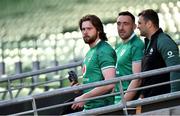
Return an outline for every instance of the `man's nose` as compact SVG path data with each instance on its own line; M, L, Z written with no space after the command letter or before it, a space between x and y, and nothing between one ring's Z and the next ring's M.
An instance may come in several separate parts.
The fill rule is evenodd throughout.
M86 34L87 32L87 30L85 28L83 31L83 34Z
M119 26L120 31L122 28L123 30L123 25L122 24L120 25Z
M140 27L139 23L137 26L138 30Z

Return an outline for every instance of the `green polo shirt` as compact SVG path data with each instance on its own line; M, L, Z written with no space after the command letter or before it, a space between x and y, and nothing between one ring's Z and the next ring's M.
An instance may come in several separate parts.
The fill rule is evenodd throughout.
M133 73L132 70L132 63L135 62L140 62L143 56L144 44L142 40L138 37L135 35L126 42L123 43L123 42L118 45L115 51L116 51L117 56L116 73L116 77L120 77L119 78L122 76L129 75ZM128 86L129 86L130 81L123 81L123 90L127 90ZM120 95L116 95L115 98L115 103L117 103L121 100L121 96ZM116 84L115 91L115 92L119 92L119 84Z
M91 48L90 49L87 53L84 60L83 65L83 84L84 84L101 81L104 80L103 73L102 75L102 70L109 68L115 67L116 63L116 54L114 50L108 43L104 41L100 41L95 47ZM98 99L89 101L85 103L84 108L86 110L90 109L104 106L109 105L114 103L114 98L112 97L105 97L107 98ZM84 90L84 93L91 91L94 88L92 88Z

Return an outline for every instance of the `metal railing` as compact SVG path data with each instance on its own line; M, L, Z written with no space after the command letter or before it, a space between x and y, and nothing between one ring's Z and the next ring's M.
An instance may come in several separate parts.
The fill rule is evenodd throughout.
M4 90L0 91L0 93L9 92L11 100L12 98L13 100L13 95L12 91L14 90L31 87L35 87L40 85L44 85L50 83L58 81L64 81L62 80L67 79L65 78L57 79L44 82L32 83L34 84L26 85L22 85L15 88L10 85L13 85L13 82L11 81L23 79L34 76L44 74L58 71L67 69L71 68L75 68L82 65L82 60L76 62L75 62L74 62L67 64L59 66L57 66L50 68L38 70L30 72L22 73L14 75L12 75L2 78L1 76L0 81L0 83L7 82L8 88L7 86L7 90Z
M130 75L124 76L123 76L120 78L115 78L111 80L107 80L99 82L92 83L88 84L71 87L68 87L57 89L53 91L51 91L45 92L41 94L33 95L21 98L17 98L10 100L8 100L0 101L0 107L3 106L17 103L27 101L31 101L32 103L33 110L31 110L14 114L12 115L21 115L29 113L34 113L34 115L38 115L38 111L40 111L52 108L61 107L72 104L73 103L81 102L81 101L71 102L60 104L50 106L42 108L37 108L36 105L36 99L44 98L56 95L61 95L72 92L87 89L93 87L101 86L116 83L121 82L126 80L130 80L140 78L148 78L149 76L161 74L173 71L177 71L180 70L180 65L175 65L177 66L173 66L159 69L148 71ZM98 114L100 111L102 114L102 108L101 111L97 109L93 109L95 110L89 110L85 112L84 111L82 112L76 113L79 114ZM126 106L133 105L133 101L128 104L126 102L119 105L122 106L117 108L124 108L126 116L128 114ZM82 101L85 101L100 98L108 96L114 96L114 95L122 93L121 92L119 93L115 93L107 95L100 96L83 100ZM162 84L165 84L175 82L179 82L180 80L176 80L172 81L163 83ZM150 86L138 88L138 90L148 88L153 86L151 84ZM172 93L168 95L166 96L172 96L176 95ZM178 97L180 96L178 92L176 97ZM157 85L155 86L160 85L161 84L155 84ZM124 92L128 92L130 91L126 91ZM115 104L114 108L116 106ZM160 99L162 98L157 98ZM134 90L136 90L135 88ZM117 109L116 107L115 109ZM154 86L156 85L153 85ZM122 98L123 100L123 97ZM113 109L112 110L113 112Z
M12 94L12 90L14 90L14 88L11 88L11 81L16 80L29 77L29 76L33 76L48 73L66 69L73 68L79 66L81 66L82 62L83 61L78 61L76 62L61 66L58 66L51 68L40 70L24 73L19 74L6 77L7 78L0 78L0 83L3 82L8 82L8 89L1 92L6 92L7 90L10 94L11 98L11 100L6 100L0 101L0 107L3 106L9 105L27 101L31 101L33 110L26 111L18 113L12 114L15 115L20 115L30 113L34 113L34 115L38 115L38 111L41 111L53 108L66 106L78 102L71 102L60 104L50 106L41 108L37 108L36 103L36 99L46 98L51 96L58 95L62 95L68 93L73 93L71 92L87 89L92 87L96 87L110 84L119 83L122 89L122 81L144 78L151 76L165 73L173 71L179 71L180 69L180 65L173 66L154 70L139 73L125 76L123 76L120 78L115 78L111 80L104 81L92 83L89 84L76 86L72 88L73 87L67 87L45 92L41 94L34 95L30 95L25 97L15 98L13 98ZM87 99L83 100L84 101L91 100L99 98L121 94L122 98L122 103L118 104L119 106L120 107L116 107L116 105L111 106L111 111L112 111L118 108L123 108L124 110L124 114L128 114L127 110L127 106L132 106L135 104L139 104L134 101L133 101L126 103L124 99L123 94L127 92L136 91L149 88L152 87L176 82L180 82L179 78L178 80L171 81L157 84L144 87L141 87L127 91L121 91L117 93L113 93L106 95L104 95ZM94 114L103 113L101 107L99 111L98 109L99 108L95 109L77 113L78 114ZM19 87L22 88L27 87L36 86L49 83L50 82L46 82L42 83L36 83L29 86L25 86ZM180 97L179 93L170 93L166 96L170 96L170 98L168 99L175 97ZM157 96L158 101L159 100L164 100L159 97ZM108 111L105 106L103 111ZM52 80L54 81L49 81L51 82L58 81L56 80ZM177 42L179 44L180 44L180 40L179 43ZM142 105L142 102L138 102L141 103ZM19 89L19 88L15 88L17 89ZM82 101L77 101L80 102ZM108 105L107 108L109 107Z

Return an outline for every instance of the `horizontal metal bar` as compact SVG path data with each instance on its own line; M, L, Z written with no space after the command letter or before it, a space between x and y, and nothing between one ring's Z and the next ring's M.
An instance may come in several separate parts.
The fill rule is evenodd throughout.
M105 80L97 82L87 84L83 85L75 86L71 87L67 87L58 89L55 90L50 92L46 92L42 94L37 95L33 96L38 99L43 97L47 97L52 95L63 94L69 93L75 91L82 90L94 87L102 86L104 85L113 84L119 82L121 80L128 80L132 79L143 78L154 75L166 73L171 71L175 71L180 70L180 65L175 65L177 66L172 66L159 69L143 72L135 74L124 76L123 76L120 78L114 78L110 80Z
M12 103L12 105L18 103L27 102L25 101L30 101L34 98L30 95L29 96L21 97L13 99L0 101L0 107L3 106L11 105Z
M120 78L115 78L111 80L106 80L99 82L98 82L82 85L70 87L68 87L57 89L53 91L48 91L41 94L39 94L31 96L32 97L36 99L45 98L56 95L64 94L69 93L80 90L88 89L88 88L100 86L116 83L120 81L121 80L127 80L128 77L128 79L141 78L148 77L149 75L153 75L165 73L172 71L175 71L180 70L180 65L175 65L177 66L173 66L159 69L143 72L139 73L140 74L135 74L124 76ZM5 101L0 101L0 105L1 107L1 102L7 102ZM22 99L20 98L14 98L17 99ZM25 99L26 99L26 97L22 98ZM29 97L28 98L29 100Z
M83 60L79 61L63 65L59 66L57 66L50 68L38 70L24 73L22 73L14 75L8 76L4 78L0 78L0 82L4 82L8 81L8 79L12 81L13 80L25 78L31 76L32 76L48 73L58 71L63 69L67 69L75 67L80 66L82 65L82 61Z
M24 88L36 87L37 86L48 84L53 82L62 81L68 78L63 78L61 79L57 79L44 82L35 83L30 85L24 86L19 86L15 88L12 88L10 89L11 91ZM5 91L0 91L0 93L8 92L8 90L3 90Z
M17 116L26 114L33 113L35 111L33 110L30 110L26 111L18 113L7 115L10 116Z
M141 90L150 88L164 85L177 82L180 82L180 79L175 80L166 82L160 83L155 84L142 87L137 87L139 88L132 89L125 91L124 92L124 93L128 93L129 92Z
M171 100L176 98L180 98L180 91L179 91L177 92L176 92L160 95L146 98L139 100L128 101L127 103L127 107L134 107L138 105L143 105L159 102L167 100ZM72 116L77 115L75 116L84 115L98 115L107 113L120 110L123 110L123 106L121 102L113 105L111 105L107 106L93 109L89 110L81 111L83 112L70 113L72 114L67 114L67 116Z

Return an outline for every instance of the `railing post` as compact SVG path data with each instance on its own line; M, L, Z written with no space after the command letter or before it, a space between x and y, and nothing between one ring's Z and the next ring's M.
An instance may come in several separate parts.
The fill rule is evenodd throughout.
M13 99L13 95L11 89L11 83L9 77L8 80L8 91L10 95L10 98Z
M36 104L34 96L32 99L32 107L34 112L34 116L38 116Z
M122 80L119 81L120 84L119 89L120 87L121 100L124 108L123 109L124 114L127 116L128 114L127 110L126 101L124 98L124 93L122 84Z
M15 73L18 74L22 73L23 72L22 69L22 63L23 62L19 61L15 63Z
M33 61L32 64L33 68L32 66L33 69L31 70L35 71L40 70L40 62L38 61ZM32 83L35 84L39 82L39 75L36 75L32 76ZM33 86L32 85L30 92L29 91L28 95L32 94L33 90L34 92L35 87Z
M4 75L5 73L5 65L4 61L1 61L0 64L0 76Z
M33 61L32 66L33 64L33 69L31 70L35 71L40 70L40 62L38 61ZM32 83L36 83L40 80L38 80L39 75L35 75L37 76L33 76L32 79Z
M16 63L15 61L15 73L18 74L22 73L23 72L22 69L22 62L21 61L17 61ZM22 78L21 80L20 78L20 84L18 84L22 87L24 83ZM19 97L18 96L22 88L18 89L18 91L15 96L15 97Z

